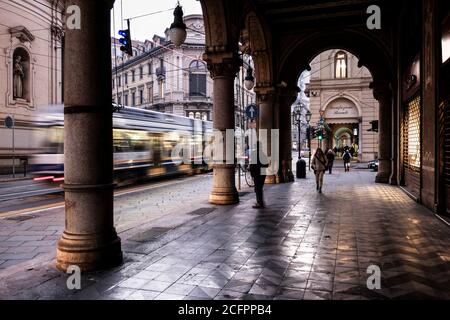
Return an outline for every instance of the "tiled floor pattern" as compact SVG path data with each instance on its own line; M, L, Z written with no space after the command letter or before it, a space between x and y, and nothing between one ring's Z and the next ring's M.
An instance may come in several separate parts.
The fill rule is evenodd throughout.
M246 195L239 205L222 207L175 227L158 238L146 242L126 241L123 245L126 261L122 266L106 271L83 275L81 291L69 291L66 287L67 276L55 270L50 263L0 279L0 297L18 299L252 299L337 299L450 299L450 229L435 218L431 212L414 202L396 187L373 184L374 174L366 171L353 171L349 175L339 171L332 176L327 176L323 195L315 193L313 179L266 187L267 210L252 210L253 194ZM381 268L381 290L370 290L367 286L367 269L371 264Z

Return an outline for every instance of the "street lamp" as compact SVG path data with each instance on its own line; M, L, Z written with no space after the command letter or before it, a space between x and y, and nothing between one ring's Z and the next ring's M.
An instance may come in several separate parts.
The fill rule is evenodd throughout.
M186 39L187 34L186 31L186 25L184 24L183 17L183 12L182 8L179 3L178 3L175 9L174 10L174 22L171 24L170 29L170 38L173 44L177 47L181 46L181 44L183 44Z
M247 68L247 72L244 83L247 90L252 90L254 86L254 80L255 80L253 76L253 70L250 66Z
M301 104L300 105L296 105L294 108L293 115L293 121L298 127L298 148L297 148L299 153L298 160L296 166L296 174L298 179L301 179L306 178L306 162L302 159L301 154L301 120L302 110L305 106Z
M308 146L309 160L308 164L309 168L309 172L311 169L311 140L310 131L311 131L310 127L310 123L312 115L312 113L308 110L305 117L306 117L308 132L307 138L308 140Z

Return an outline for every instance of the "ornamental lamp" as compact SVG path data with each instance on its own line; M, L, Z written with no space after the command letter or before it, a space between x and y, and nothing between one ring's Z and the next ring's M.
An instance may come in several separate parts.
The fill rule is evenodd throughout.
M178 47L182 45L186 39L187 34L186 31L186 26L183 20L183 12L182 8L178 3L175 9L174 10L174 22L171 24L170 29L170 38L173 44Z

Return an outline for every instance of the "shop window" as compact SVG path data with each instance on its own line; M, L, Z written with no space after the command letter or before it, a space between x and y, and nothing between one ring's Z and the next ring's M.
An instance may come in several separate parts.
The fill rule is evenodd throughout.
M406 168L415 171L420 171L421 161L421 152L420 129L421 125L420 114L420 97L417 97L408 103L405 109L404 120L404 131L403 135L405 140L404 147L404 164Z

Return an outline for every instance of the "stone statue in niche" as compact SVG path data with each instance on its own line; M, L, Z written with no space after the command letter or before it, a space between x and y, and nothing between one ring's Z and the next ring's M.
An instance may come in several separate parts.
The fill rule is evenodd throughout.
M17 98L22 99L23 97L23 81L25 76L22 61L22 57L19 55L15 57L14 61L13 82L13 95L15 99Z

